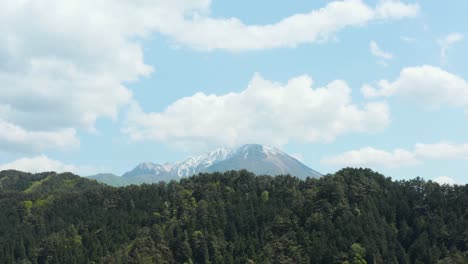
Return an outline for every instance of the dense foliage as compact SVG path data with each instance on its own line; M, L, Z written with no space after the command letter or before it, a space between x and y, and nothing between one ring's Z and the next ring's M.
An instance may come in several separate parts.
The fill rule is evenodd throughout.
M335 174L316 179L301 180L290 176L255 176L247 171L203 174L176 182L115 188L69 174L42 173L30 174L13 171L0 172L0 263L367 263L468 263L468 186L441 186L436 183L419 179L395 182L367 169L344 169Z

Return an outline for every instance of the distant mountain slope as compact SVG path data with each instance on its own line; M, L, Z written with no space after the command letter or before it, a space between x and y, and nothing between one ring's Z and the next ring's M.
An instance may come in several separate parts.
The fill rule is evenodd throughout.
M137 185L145 183L157 183L161 181L169 181L175 178L161 178L154 175L148 174L137 175L137 174L130 176L118 176L114 174L108 173L103 174L98 174L86 177L87 178L96 180L99 182L104 183L111 186L117 187L126 186L134 184Z
M276 148L257 144L248 144L237 148L222 148L197 156L188 158L180 162L172 163L166 163L162 165L149 162L145 162L140 164L120 177L113 174L100 174L88 177L113 186L122 186L134 184L149 183L156 183L162 181L169 181L191 176L199 173L214 172L223 172L233 170L240 170L244 169L259 175L270 175L272 176L289 174L301 178L311 177L316 178L321 177L321 174L305 165L296 159Z
M177 180L183 177L188 177L199 173L210 172L223 172L233 170L240 170L245 169L259 175L270 175L274 176L288 174L302 178L311 177L316 178L321 176L321 174L301 163L301 162L276 148L257 144L249 144L236 148L221 148L202 155L188 158L180 162L172 163L166 163L162 165L149 162L142 163L120 177L112 174L100 174L89 177L113 186L121 186L133 184L150 183L165 181Z
M188 158L184 161L175 163L171 168L169 172L172 176L177 177L186 177L191 176L197 174L201 172L207 172L211 166L227 160L235 155L237 149L225 148L220 148L202 155Z
M245 145L233 151L226 159L215 162L211 165L205 168L202 172L214 172L218 171L222 172L230 170L238 170L245 169L259 175L273 175L271 176L289 174L301 178L311 177L316 178L320 177L321 174L305 165L296 159L277 149L272 147L265 146L254 144Z
M169 172L171 168L170 164L163 165L155 164L151 162L144 162L135 167L134 169L122 175L122 177L127 178L136 177L144 175L161 176L165 176Z
M128 179L111 173L101 173L103 174L98 174L87 177L90 179L93 179L106 184L109 185L117 187L124 186L126 186L132 184Z

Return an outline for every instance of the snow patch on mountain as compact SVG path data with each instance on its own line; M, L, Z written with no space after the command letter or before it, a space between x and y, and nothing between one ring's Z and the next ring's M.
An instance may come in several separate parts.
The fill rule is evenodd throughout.
M321 174L311 169L292 157L274 147L255 144L249 144L234 148L220 148L202 155L191 157L179 162L171 163L166 163L162 165L156 164L149 162L142 163L131 171L122 176L126 177L151 174L152 175L163 178L178 178L191 176L199 173L206 172L246 169L258 174L278 175L279 174L289 174L301 177L320 177Z
M192 157L180 162L176 162L171 171L179 177L187 177L202 171L204 169L218 162L225 160L233 154L234 150L230 148L220 148L203 155Z

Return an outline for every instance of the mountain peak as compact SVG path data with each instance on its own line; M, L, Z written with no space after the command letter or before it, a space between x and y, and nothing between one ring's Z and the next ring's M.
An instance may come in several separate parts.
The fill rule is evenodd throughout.
M275 147L257 144L245 144L233 150L231 155L223 161L218 162L207 168L207 172L234 170L246 169L258 175L270 175L274 176L282 174L291 174L291 175L303 178L308 177L320 177L321 174L303 164L299 161L280 150Z
M268 156L271 155L286 154L274 147L265 145L257 144L246 144L241 146L236 149L237 152L244 152L242 153L249 152L259 152L263 153Z
M123 177L133 177L145 175L152 175L157 176L161 174L165 173L168 171L166 167L162 165L157 164L150 162L143 162L138 165L132 170L124 174Z
M151 170L155 169L157 166L157 164L150 162L143 162L143 163L138 164L136 168L140 169Z
M131 171L124 174L123 177L131 177L152 176L156 179L174 179L191 176L203 172L210 172L246 169L258 175L269 175L290 174L301 178L310 177L320 177L321 174L313 170L287 154L274 147L258 144L246 144L235 148L219 148L201 155L190 157L182 161L173 163L167 163L161 165L150 162L145 162L140 164Z

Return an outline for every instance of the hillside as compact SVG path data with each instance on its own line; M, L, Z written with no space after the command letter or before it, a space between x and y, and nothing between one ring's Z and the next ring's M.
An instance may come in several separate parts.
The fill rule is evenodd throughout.
M0 171L0 259L5 263L243 263L468 263L468 231L468 186L444 186L418 179L396 182L368 169L344 169L333 175L303 180L289 176L257 176L246 171L233 171L222 173L202 174L176 182L114 188L75 175L50 173L30 174L13 171Z
M133 183L126 178L110 173L100 173L102 174L98 174L87 177L88 179L92 179L97 181L111 186L118 187L130 185Z

